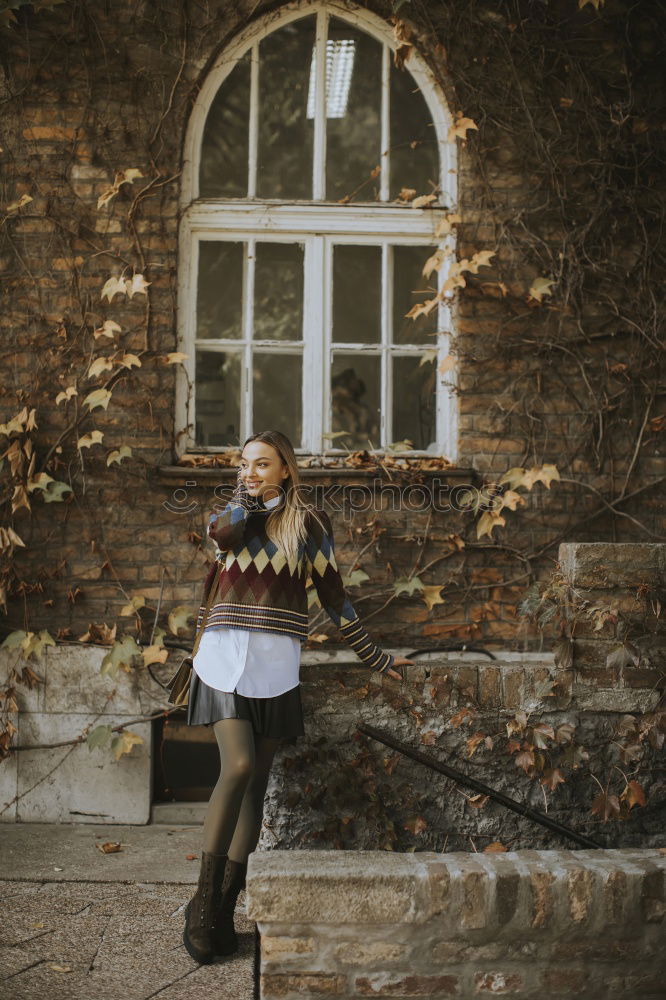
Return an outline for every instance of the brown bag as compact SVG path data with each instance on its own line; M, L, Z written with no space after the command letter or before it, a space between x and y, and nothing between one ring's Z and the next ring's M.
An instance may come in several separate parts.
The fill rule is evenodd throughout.
M222 563L218 560L218 565L212 581L203 617L199 628L197 632L191 654L186 655L181 662L176 672L165 686L169 691L168 702L178 707L186 707L188 703L193 661L199 646L212 604L218 586Z

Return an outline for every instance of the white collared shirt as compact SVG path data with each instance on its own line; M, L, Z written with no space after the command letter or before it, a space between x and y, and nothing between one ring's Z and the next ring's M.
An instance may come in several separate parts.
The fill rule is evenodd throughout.
M193 662L196 673L206 684L221 691L236 692L247 697L263 698L272 697L283 693L299 684L301 641L294 636L254 629L232 628L220 626L205 630ZM275 506L281 500L279 496L263 501L266 507Z

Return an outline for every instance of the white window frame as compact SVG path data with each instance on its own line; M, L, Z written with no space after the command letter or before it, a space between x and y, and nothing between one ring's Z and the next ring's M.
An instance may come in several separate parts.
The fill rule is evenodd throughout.
M248 241L249 258L244 261L243 333L246 338L241 367L241 442L248 436L252 411L251 348L290 353L300 344L303 351L303 441L294 443L297 455L344 455L347 449L328 446L322 435L331 429L324 425L330 410L330 372L325 360L331 356L331 313L332 245L336 243L421 245L446 251L445 264L427 280L441 289L456 248L454 233L436 239L437 224L456 207L456 146L447 139L451 118L443 93L424 61L413 48L405 64L428 105L438 142L440 170L439 185L444 208L414 208L388 201L389 177L384 164L380 176L380 201L343 205L325 200L324 49L329 16L339 17L382 42L382 150L388 146L389 62L396 45L390 25L365 9L319 0L296 0L254 22L227 46L206 76L190 116L184 144L180 200L178 304L178 350L188 355L176 377L176 454L211 453L235 450L237 446L200 446L193 441L195 394L195 348L239 351L239 340L195 340L199 240ZM310 201L255 200L258 81L258 46L261 39L290 21L315 13L317 18L316 33L318 80L314 136L313 190L316 196ZM208 110L224 80L247 50L251 50L251 82L248 199L199 199L199 168L203 133ZM303 341L249 340L253 304L254 240L300 242L305 243L303 323ZM453 319L448 296L437 305L437 337L430 343L387 345L392 304L383 296L381 344L342 344L339 349L363 351L373 354L381 347L381 439L375 453L386 452L386 429L392 417L389 353L420 355L436 348L438 368L449 353ZM436 374L436 453L453 461L457 460L458 422L455 370ZM382 281L390 296L389 258L382 248ZM429 451L415 449L401 453L407 456L434 455ZM307 336L307 331L322 331L322 336Z

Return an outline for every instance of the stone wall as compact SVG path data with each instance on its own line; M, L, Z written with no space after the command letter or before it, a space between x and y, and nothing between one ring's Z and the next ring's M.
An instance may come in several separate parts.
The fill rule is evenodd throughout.
M509 996L529 1000L582 997L586 1000L662 998L666 963L663 945L664 936L666 860L664 850L522 851L492 854L289 851L250 854L247 876L247 914L257 922L261 937L260 1000L316 998L381 998Z
M306 729L305 738L278 751L268 788L260 849L317 847L391 850L479 851L496 841L511 849L571 846L557 834L466 789L357 731L363 721L557 820L607 848L660 846L663 836L665 808L659 729L637 741L640 752L627 766L621 759L618 726L632 717L639 722L660 709L665 682L663 626L659 615L645 621L637 590L658 593L664 586L665 545L562 545L559 554L564 576L581 602L621 605L626 621L645 630L648 639L637 665L607 666L607 656L621 645L612 623L598 631L579 623L571 664L557 665L553 654L506 650L494 660L471 652L431 653L407 669L404 685L372 672L343 652L305 651L301 660L301 683ZM0 819L147 823L150 817L153 746L150 722L129 726L144 740L116 761L107 749L88 750L86 746L17 750L0 764ZM167 663L154 669L157 683L145 669L119 670L115 677L99 674L105 647L60 645L46 648L42 662L33 665L39 682L34 689L17 688L16 743L25 747L71 739L101 723L114 725L161 711L167 704L161 684L173 671L182 654L175 652ZM550 768L559 768L563 781L548 789L540 781L544 771L520 769L505 734L524 717L525 726L572 727L572 739L561 745L547 735L542 748ZM617 795L624 786L622 771L630 771L647 798L622 818L591 812L601 784ZM16 651L1 650L0 684L17 661ZM200 727L200 736L217 756L213 734Z

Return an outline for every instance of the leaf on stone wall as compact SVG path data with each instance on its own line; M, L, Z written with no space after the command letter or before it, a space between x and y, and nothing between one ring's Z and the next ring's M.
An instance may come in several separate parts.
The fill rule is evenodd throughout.
M146 602L145 597L139 594L140 595L135 595L130 599L129 603L125 604L119 612L120 616L128 616L136 614L139 609L145 606Z
M526 774L535 766L535 756L533 752L528 750L524 750L515 757L515 763L516 767L523 769Z
M169 653L168 649L156 644L146 647L142 650L143 662L144 668L154 663L165 663L168 657Z
M88 379L95 378L105 371L109 371L113 369L113 362L108 358L103 356L95 359L90 366L85 377Z
M180 364L190 356L181 352L170 352L165 355L161 356L162 363L167 364Z
M91 411L99 407L106 409L113 393L105 388L99 388L88 394L83 401L83 405L87 405Z
M646 806L646 797L643 789L637 781L631 779L620 796L620 800L626 804L629 810L635 805Z
M478 127L472 119L465 117L461 111L457 111L453 122L448 131L447 138L448 142L452 142L457 138L461 139L464 146L466 143L468 130L478 130Z
M56 395L55 402L58 406L62 401L66 402L74 396L78 394L76 387L72 385L68 387Z
M505 527L506 521L500 514L493 511L486 511L479 519L477 523L477 540L487 534L492 540L492 532L494 528L500 525Z
M11 203L7 206L5 211L9 214L10 213L17 211L33 200L31 196L25 193L21 195L19 200Z
M189 606L179 606L171 610L168 616L168 625L169 629L173 635L179 636L182 631L187 633L187 621L194 616Z
M354 587L359 585L370 578L368 574L359 569L355 569L351 574L342 577L344 586L347 587Z
M146 290L151 283L146 281L143 274L135 273L131 279L125 279L127 293L131 300L135 294L147 294Z
M125 295L127 294L127 287L124 279L117 276L111 276L105 283L102 290L100 298L102 299L107 298L110 303L117 293Z
M440 591L444 585L433 585L429 586L423 586L420 592L429 611L436 605L445 603L445 599L441 596Z
M469 806L476 809L480 809L484 807L489 800L490 796L488 794L478 793L471 796L466 796L466 801Z
M14 489L12 497L12 514L22 507L27 508L30 512L31 508L26 488L21 484L17 484Z
M423 583L417 575L408 579L406 578L402 578L394 582L393 587L395 596L398 596L403 593L407 593L411 597L415 592L422 591L424 587Z
M133 366L140 367L142 366L142 361L134 354L130 353L126 353L121 356L116 355L114 358L115 362L129 369Z
M543 776L539 780L542 785L552 791L556 790L556 789L560 783L565 783L565 779L561 772L558 768L552 768L545 771Z
M90 623L85 634L79 637L78 641L83 643L90 642L105 645L109 645L114 641L117 628L115 624L111 628L105 623Z
M3 527L0 526L0 551L5 552L12 553L15 547L25 547L25 544L20 537L11 526Z
M552 295L551 288L556 282L553 280L542 277L538 277L533 282L529 290L528 297L528 301L534 301L540 303L542 300L545 294Z
M63 494L66 492L73 493L72 488L67 484L63 482L54 480L49 482L47 488L44 492L43 497L45 503L58 502L63 502Z
M108 454L106 463L109 467L113 462L120 464L123 458L132 456L132 448L123 444L120 449L114 450Z
M122 755L130 753L133 746L145 743L143 738L137 734L126 730L124 730L114 736L111 742L111 748L117 761Z
M419 834L428 828L428 822L420 815L407 820L404 825L404 829L414 835L418 835Z
M116 333L122 332L119 324L113 320L107 319L102 326L93 330L93 335L96 340L102 337L113 339Z
M605 821L620 816L620 804L617 796L613 794L607 794L602 791L594 800L591 809L591 813L598 815Z
M95 444L101 444L104 436L103 432L94 429L93 431L82 436L77 441L77 449L89 448Z
M119 669L123 669L128 673L131 668L131 661L134 656L141 655L141 649L132 636L126 635L120 640L115 642L104 658L100 667L100 673L103 675L109 675L115 677Z
M502 845L500 841L495 841L488 845L484 848L482 853L494 853L505 852L508 850L506 846Z
M474 753L480 744L485 741L486 734L482 732L477 732L466 740L467 757L472 757Z
M98 725L87 734L86 743L90 752L97 748L102 748L106 746L110 739L112 730L110 725Z

